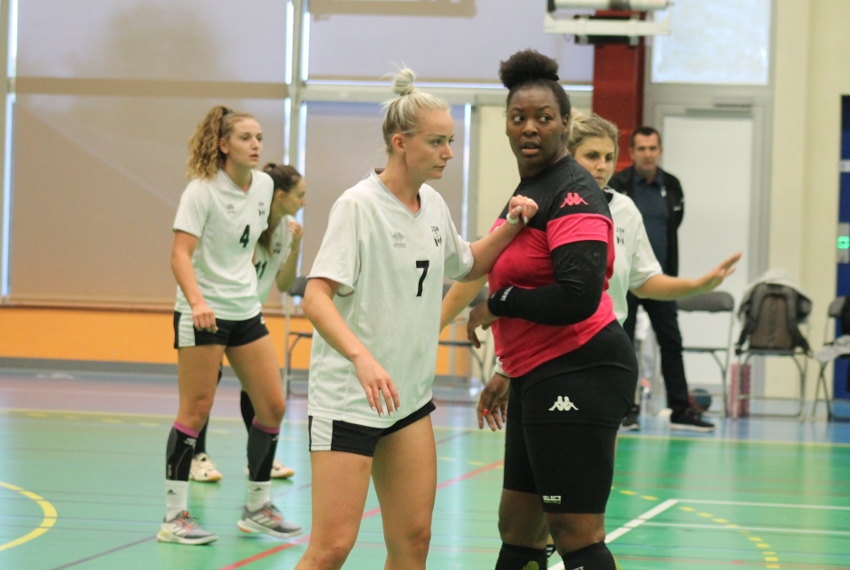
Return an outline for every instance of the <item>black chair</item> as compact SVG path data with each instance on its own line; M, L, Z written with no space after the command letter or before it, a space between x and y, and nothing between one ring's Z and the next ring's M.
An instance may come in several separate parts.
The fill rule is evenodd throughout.
M721 392L724 416L729 416L728 403L728 374L731 360L735 302L734 298L730 293L723 291L712 291L707 293L690 296L677 301L679 311L696 314L703 313L716 316L723 319L722 325L725 330L725 336L715 344L705 345L683 345L683 352L710 355L719 367L721 375Z
M290 289L284 294L285 332L285 339L284 362L283 380L286 395L289 396L291 392L292 360L292 354L297 344L304 339L312 339L313 335L312 329L309 331L293 331L291 327L291 318L297 314L300 314L300 310L295 304L295 298L303 298L307 282L306 276L298 276Z
M825 326L823 347L814 354L814 358L820 362L812 411L814 417L818 405L821 400L821 392L826 406L828 420L850 420L850 416L843 416L835 413L833 407L833 399L830 395L826 375L826 371L830 363L834 363L838 359L850 359L850 331L845 330L841 322L843 308L849 297L841 296L834 299L828 307L827 320ZM836 331L842 332L840 337Z

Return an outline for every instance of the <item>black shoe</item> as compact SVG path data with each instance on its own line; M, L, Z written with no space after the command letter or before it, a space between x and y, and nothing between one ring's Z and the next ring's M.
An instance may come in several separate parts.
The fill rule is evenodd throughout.
M621 423L621 431L640 431L640 426L638 420L640 409L639 405L632 405Z
M695 408L687 408L679 412L675 412L670 416L671 423L670 425L671 429L688 430L702 432L712 432L715 428L714 424L707 422L702 419L702 414Z

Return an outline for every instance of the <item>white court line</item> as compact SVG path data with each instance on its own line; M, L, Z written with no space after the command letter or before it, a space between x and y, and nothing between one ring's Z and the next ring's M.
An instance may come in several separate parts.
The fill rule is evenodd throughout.
M793 509L826 510L850 511L850 507L823 505L749 502L713 500L679 499L670 499L651 509L617 529L606 535L606 543L610 543L632 530L644 524L655 527L683 527L691 529L704 528L716 530L720 528L717 524L703 525L651 522L650 519L679 503L691 504L748 506L755 507ZM850 531L837 531L821 529L804 529L761 527L744 527L736 526L735 531L745 530L760 532L790 533L799 534L814 534L828 536L850 536ZM552 570L564 570L564 562L560 562L548 568Z
M610 543L634 529L647 522L659 514L665 511L679 503L679 499L669 499L640 515L619 528L611 532L606 535L606 543ZM555 565L549 567L549 570L564 570L563 560Z
M680 501L687 503L725 505L746 506L772 508L820 510L829 510L850 511L850 507L826 505L798 504L780 503L745 502L737 501L708 500L685 499Z

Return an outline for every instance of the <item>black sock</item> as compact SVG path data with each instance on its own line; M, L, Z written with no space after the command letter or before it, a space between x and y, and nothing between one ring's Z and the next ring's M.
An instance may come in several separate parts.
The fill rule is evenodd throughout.
M181 481L188 481L191 465L191 461L194 456L196 439L197 436L182 430L187 428L179 428L175 423L172 427L167 440L166 459L166 479Z
M248 430L247 454L248 458L249 480L259 482L270 481L271 470L274 459L279 433L279 429L272 430L260 426L254 422Z
M208 420L198 434L195 445L194 450L194 456L206 452L206 445L205 447L207 429L209 424L209 420Z
M545 570L547 567L547 558L545 549L538 549L511 545L503 543L501 547L496 565L494 570Z
M599 542L570 553L562 557L564 564L565 570L617 570L617 566L614 557L604 542Z
M240 408L243 421L247 430L250 430L255 415L255 411L249 396L243 389L240 393Z

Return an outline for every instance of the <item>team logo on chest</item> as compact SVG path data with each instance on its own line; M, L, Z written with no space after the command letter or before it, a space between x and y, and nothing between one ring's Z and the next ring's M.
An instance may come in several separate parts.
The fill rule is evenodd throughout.
M435 245L435 246L439 247L442 241L441 233L440 232L440 228L437 226L431 226L432 234L434 239Z
M258 210L259 216L262 220L263 219L267 216L265 203L261 201L258 205Z
M625 242L625 233L624 228L618 227L616 229L616 243L621 245L626 243Z

